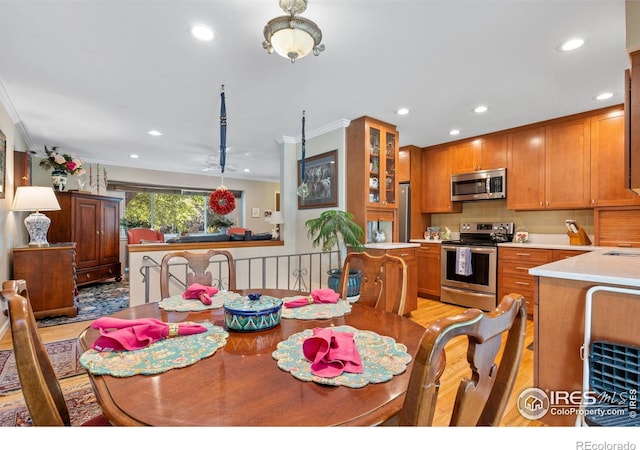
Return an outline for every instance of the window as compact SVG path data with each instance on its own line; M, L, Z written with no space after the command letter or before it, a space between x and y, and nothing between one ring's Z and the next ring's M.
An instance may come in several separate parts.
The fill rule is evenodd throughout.
M123 228L148 227L160 230L167 236L184 234L211 233L222 231L220 224L226 222L221 217L212 212L208 205L210 191L187 189L163 186L135 185L130 183L110 182L107 189L125 192L122 224ZM244 218L242 212L244 208L242 191L232 191L236 199L236 209L225 217L229 225L244 226Z

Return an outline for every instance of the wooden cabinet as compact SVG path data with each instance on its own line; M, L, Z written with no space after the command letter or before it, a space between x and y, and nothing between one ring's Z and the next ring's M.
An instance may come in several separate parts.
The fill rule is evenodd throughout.
M596 207L609 206L640 205L640 197L628 188L628 182L625 178L624 118L624 112L622 108L618 107L591 117L591 186L592 206Z
M405 305L404 311L405 315L417 309L417 288L418 266L416 255L416 251L417 247L408 247L404 248L386 249L370 248L366 248L365 251L370 254L375 256L379 256L386 253L395 256L401 257L407 265L407 287ZM387 288L394 290L399 289L398 280L387 280Z
M498 299L502 299L506 295L513 292L520 294L524 297L527 303L527 314L533 318L534 310L535 277L527 272L530 268L567 258L576 256L586 252L579 250L557 249L549 249L518 247L498 247Z
M32 309L36 318L63 315L74 318L77 314L77 308L75 303L77 290L75 280L75 243L61 243L59 244L52 244L48 247L18 247L13 249L13 278L26 280Z
M630 54L631 64L631 69L626 71L625 84L625 127L624 131L625 145L625 182L627 182L629 188L640 194L640 50Z
M450 150L452 154L452 174L502 168L507 167L507 135L501 135L485 136L462 142L451 146Z
M543 127L537 127L510 133L508 137L507 208L519 210L560 209L577 209L591 207L590 176L590 121L587 115Z
M399 183L407 183L411 181L410 167L411 165L411 154L412 150L417 147L411 146L408 146L400 148L398 158L398 164L397 177Z
M398 134L395 126L366 116L352 121L347 129L347 151L346 210L353 214L356 222L367 230L367 217L371 211L389 211L392 222L388 223L392 230L387 236L387 242L398 241L398 230L395 225L398 205L398 181L396 172L398 160Z
M447 146L440 146L436 147L424 148L421 153L420 185L421 213L450 213L463 211L461 202L452 202L450 189L452 170L452 164L450 148Z
M120 199L87 194L81 194L77 192L64 192L56 194L61 207L61 211L52 211L46 213L52 220L48 235L50 242L61 242L71 241L77 244L76 250L77 284L82 285L102 280L114 278L118 281L122 279L119 249L119 209Z
M594 211L595 245L602 246L625 247L640 247L640 207L620 207L616 208L596 208Z
M417 263L419 270L417 277L417 289L420 296L436 299L440 299L441 271L441 244L437 244L421 243L421 247L417 249Z

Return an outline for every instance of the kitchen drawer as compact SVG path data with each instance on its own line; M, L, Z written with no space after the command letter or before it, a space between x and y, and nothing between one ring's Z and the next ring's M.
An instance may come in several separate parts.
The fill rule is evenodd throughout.
M513 293L522 295L525 299L527 304L526 307L527 315L533 316L533 310L535 286L535 281L533 276L502 275L499 279L498 292L498 300L500 300L506 295Z
M430 254L433 254L440 255L441 251L441 244L429 244L421 243L421 245L419 249L418 250L422 255L426 256Z
M588 252L586 251L572 250L563 250L553 249L552 252L552 261L558 261L576 256L586 253Z
M415 260L416 258L416 249L418 248L402 248L398 249L391 249L386 251L386 253L391 255L400 257L404 259L406 261Z
M499 261L502 260L519 261L517 262L526 261L536 263L537 266L551 262L551 252L545 249L525 248L499 248Z
M528 261L529 260L517 261L512 261L506 260L506 261L501 258L498 262L498 274L524 275L529 276L528 272L530 268L536 267L542 264L541 263Z

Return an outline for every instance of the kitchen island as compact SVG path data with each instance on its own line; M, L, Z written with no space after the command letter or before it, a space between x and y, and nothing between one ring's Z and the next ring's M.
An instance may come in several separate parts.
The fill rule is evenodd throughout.
M640 290L640 252L636 249L624 249L612 247L596 247L591 251L579 256L543 265L529 269L529 274L535 276L536 282L534 297L534 385L551 397L548 411L540 420L549 425L571 426L575 425L582 388L583 364L581 350L585 335L585 306L587 291L595 286ZM627 293L600 291L593 298L592 312L591 339L636 346L640 346L640 335L637 324L640 316L640 296Z

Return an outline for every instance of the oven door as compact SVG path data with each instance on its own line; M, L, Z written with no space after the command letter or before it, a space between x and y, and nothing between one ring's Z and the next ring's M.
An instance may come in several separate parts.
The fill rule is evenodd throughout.
M497 247L493 246L475 246L443 244L441 258L441 286L491 294L496 294L497 290ZM459 247L470 247L471 251L471 275L461 275L456 272L457 264L456 249Z

